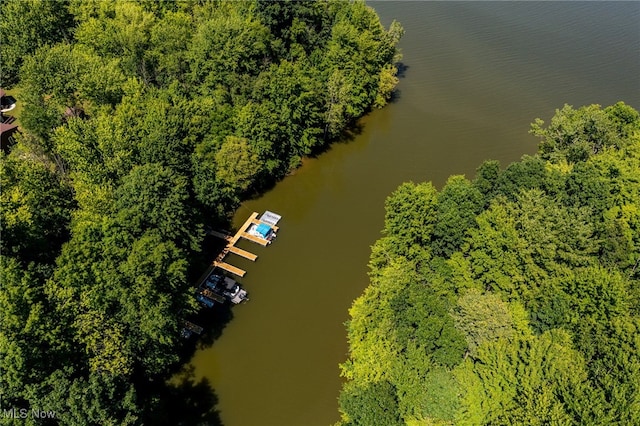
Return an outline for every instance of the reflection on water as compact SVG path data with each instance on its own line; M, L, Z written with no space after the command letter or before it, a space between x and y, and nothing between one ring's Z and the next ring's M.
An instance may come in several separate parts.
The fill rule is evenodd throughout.
M246 242L239 246L259 255L255 263L234 256L229 262L248 271L242 285L249 291L251 302L233 309L233 317L211 347L197 351L191 362L195 369L194 381L207 378L216 393L222 422L228 426L279 425L327 425L338 420L337 398L341 382L337 363L344 361L347 350L344 323L348 318L348 308L367 284L366 267L371 244L380 236L384 215L384 198L405 180L432 181L440 187L451 173L471 176L482 160L490 158L506 163L535 152L536 140L526 132L535 117L548 118L565 103L580 105L594 103L605 105L621 100L640 108L640 2L373 2L387 26L395 17L407 30L402 43L406 68L400 84L398 101L362 119L362 132L348 144L336 144L331 150L305 162L303 167L262 197L244 204L235 217L236 227L253 211L273 210L283 216L278 240L266 249Z

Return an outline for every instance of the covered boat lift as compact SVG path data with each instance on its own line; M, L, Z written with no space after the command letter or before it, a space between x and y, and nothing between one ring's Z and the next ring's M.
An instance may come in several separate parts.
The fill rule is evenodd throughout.
M275 236L275 234L279 229L276 224L283 217L271 211L265 211L258 220L258 212L253 212L251 215L233 236L228 234L216 231L210 231L210 234L224 239L228 242L220 255L213 262L211 266L221 268L238 276L243 277L246 272L223 261L228 253L233 253L246 258L250 260L255 261L258 256L245 250L235 247L235 245L240 238L246 239L264 246L268 245Z
M282 217L282 216L270 211L265 211L259 220L269 225L276 226L278 222Z

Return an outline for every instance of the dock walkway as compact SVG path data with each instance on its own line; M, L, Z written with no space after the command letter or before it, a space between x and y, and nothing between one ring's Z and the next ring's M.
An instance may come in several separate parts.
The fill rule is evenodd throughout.
M230 248L229 246L229 252L240 256L248 259L252 261L254 261L257 259L257 255L236 247L235 246L231 246Z
M273 224L258 220L258 212L253 212L250 216L238 230L235 235L232 236L226 233L212 230L209 234L227 241L227 244L218 257L213 261L212 266L220 268L240 277L243 277L247 272L223 261L229 252L253 261L257 260L257 255L236 247L235 244L242 238L256 243L265 246L269 244L268 240L250 234L246 231L253 225L258 225L262 223L267 223L276 233L279 228Z

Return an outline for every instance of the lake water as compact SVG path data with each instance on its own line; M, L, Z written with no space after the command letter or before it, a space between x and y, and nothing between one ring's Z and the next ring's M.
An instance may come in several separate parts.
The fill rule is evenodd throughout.
M396 18L407 31L401 43L405 68L396 102L361 119L361 133L348 143L338 143L320 157L306 160L302 168L260 198L244 204L234 217L236 227L253 211L273 210L283 216L277 241L266 249L244 241L240 246L260 256L255 263L231 255L227 261L248 271L242 282L252 300L233 309L234 317L211 347L197 351L191 362L197 378L207 377L216 395L222 423L228 426L299 426L328 425L338 420L337 398L341 385L338 364L346 359L347 349L345 326L351 303L367 285L367 263L371 246L379 237L383 223L385 198L404 181L433 181L439 188L452 173L470 176L484 159L498 159L505 165L535 151L537 140L528 134L529 125L537 116L547 121L565 102L577 106L594 103L609 105L621 99L638 110L640 106L640 2L372 2L386 26Z

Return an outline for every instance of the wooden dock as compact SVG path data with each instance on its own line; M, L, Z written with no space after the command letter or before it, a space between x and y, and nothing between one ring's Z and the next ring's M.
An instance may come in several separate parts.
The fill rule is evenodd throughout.
M224 303L225 302L225 298L224 297L217 294L208 289L203 289L201 293L203 295L215 301L220 303Z
M212 265L219 268L227 271L237 276L242 277L247 273L243 270L239 268L229 264L225 262L222 262L214 261Z
M231 246L230 248L229 246L229 252L240 256L250 260L253 261L257 260L257 255L236 247L235 246Z
M263 246L267 246L269 242L268 240L249 234L245 232L241 234L241 237L248 240L261 245Z
M213 230L209 230L208 233L213 236L229 241L232 237L230 235L217 231Z
M252 224L258 225L262 223L261 221L256 218L253 218L251 221ZM279 228L278 226L274 225L269 225L273 230L274 232L278 232ZM257 213L256 214L257 216Z
M261 245L265 246L269 244L268 240L252 235L246 232L253 224L257 225L262 223L258 218L259 213L253 212L250 216L233 236L219 231L209 231L209 234L225 240L228 243L218 257L213 261L212 266L220 268L240 277L243 277L247 272L223 261L229 252L253 261L257 260L257 255L234 246L242 238L243 238ZM268 225L277 233L278 227L274 225Z
M257 220L258 214L257 212L253 212L251 215L244 223L239 229L237 233L229 240L230 245L235 245L245 231Z

